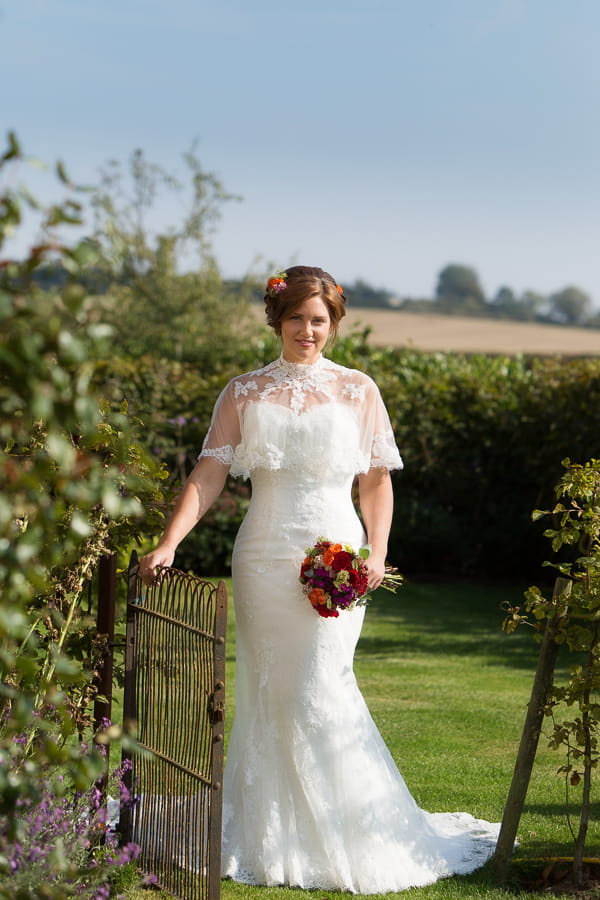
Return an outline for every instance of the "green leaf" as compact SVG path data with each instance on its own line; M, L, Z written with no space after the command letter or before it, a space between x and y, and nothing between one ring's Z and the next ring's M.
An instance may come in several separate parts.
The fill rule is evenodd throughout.
M21 156L21 149L14 131L9 131L7 136L8 142L8 148L2 157L2 161L6 161Z
M60 181L65 185L70 186L71 182L67 174L64 163L59 160L56 164L56 173Z

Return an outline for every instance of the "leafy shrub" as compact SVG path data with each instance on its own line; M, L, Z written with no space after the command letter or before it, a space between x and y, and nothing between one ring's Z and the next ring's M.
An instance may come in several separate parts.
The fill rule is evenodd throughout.
M90 254L85 242L68 246L58 233L60 227L80 223L80 206L61 164L56 171L69 196L63 203L44 208L9 178L7 187L0 186L0 248L4 252L6 237L20 225L25 209L38 216L42 239L24 259L0 258L0 581L0 781L0 812L8 819L8 835L18 826L23 808L40 803L42 786L48 783L48 774L62 764L65 776L82 792L102 773L103 760L93 749L85 756L71 750L70 736L84 732L89 722L88 707L94 695L94 659L83 660L79 646L82 634L91 632L80 602L100 556L156 528L161 498L160 483L164 474L139 442L125 404L112 409L90 385L94 361L106 351L107 330L90 317L85 294L75 277ZM55 290L43 293L36 285L34 275L42 264L59 259L72 277ZM0 176L24 160L15 135L9 135L7 151L0 158ZM26 739L21 755L14 750L22 736Z
M554 485L560 474L563 457L584 459L594 454L600 442L600 420L589 412L600 407L600 362L596 360L529 360L519 357L493 357L419 353L411 350L374 354L368 370L380 385L405 462L405 472L395 476L396 503L391 550L392 560L404 570L500 577L522 576L538 568L543 552L542 530L530 523L530 508L550 502Z
M130 844L119 847L114 825L119 809L134 802L123 780L128 765L127 761L112 771L108 780L109 805L105 803L99 787L95 785L79 790L68 784L58 771L47 771L36 799L22 797L16 802L19 813L16 821L10 816L0 815L0 898L7 900L33 900L42 897L59 900L70 897L95 900L111 897L111 884L119 879L115 871L135 860L139 852L138 845ZM83 746L80 751L84 763L87 748ZM26 764L23 753L20 764Z

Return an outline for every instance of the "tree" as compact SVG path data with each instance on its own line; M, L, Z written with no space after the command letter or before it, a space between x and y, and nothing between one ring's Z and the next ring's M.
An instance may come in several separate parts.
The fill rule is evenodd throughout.
M574 840L573 878L576 884L581 885L588 827L592 811L592 778L600 762L600 705L596 700L600 684L600 461L592 459L583 465L572 464L568 458L562 461L566 471L555 489L556 502L552 510L533 510L533 520L548 516L552 523L543 533L551 539L553 552L559 552L563 548L573 548L577 555L574 561L545 563L559 571L561 587L548 599L536 585L525 591L525 613L518 607L510 607L503 627L510 633L523 623L532 625L537 636L544 623L553 643L555 657L558 645L563 645L574 655L570 658L569 673L561 685L555 676L552 662L548 670L547 684L537 697L538 711L551 719L552 727L548 740L550 748L565 751L565 761L558 771L565 779L567 803L570 790L581 787L579 826L576 833L569 814L569 824ZM517 820L511 810L512 828L516 831ZM538 733L542 721L535 726ZM532 774L530 767L526 779Z
M501 286L498 290L492 301L493 309L500 317L514 319L526 318L522 314L523 310L522 305L512 289L507 286Z
M485 304L485 296L475 270L464 265L450 264L439 272L436 296L441 305L450 310L471 312L482 309Z
M361 279L357 279L353 284L349 284L345 286L345 291L351 299L352 306L361 307L386 308L390 308L390 301L393 296L391 292L385 289L373 287Z
M528 289L523 292L519 298L519 303L523 314L523 318L530 320L534 320L543 319L543 311L547 304L547 297L538 292Z
M549 299L550 307L550 314L551 318L558 322L569 325L580 325L584 323L588 316L592 305L590 296L582 290L574 286L568 286L558 292L551 295Z
M544 296L535 292L528 290L518 297L510 287L501 286L492 300L493 307L501 316L517 320L534 321L540 317L541 310L546 301Z
M141 150L135 150L125 168L114 160L107 165L92 198L95 215L95 227L89 243L99 251L95 271L105 293L96 298L97 314L115 327L114 344L124 355L134 357L149 353L156 357L193 362L207 369L218 369L234 360L242 367L250 345L260 330L248 304L255 285L253 279L248 277L235 292L224 283L211 250L210 237L222 205L233 198L214 175L204 172L193 148L184 157L188 178L183 182L156 164L148 161ZM174 225L165 224L161 204L171 202L174 195L186 212Z

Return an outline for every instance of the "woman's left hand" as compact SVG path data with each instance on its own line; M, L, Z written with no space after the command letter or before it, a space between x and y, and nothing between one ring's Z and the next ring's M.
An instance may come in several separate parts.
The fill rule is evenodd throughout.
M385 572L385 558L372 553L365 562L366 562L368 584L369 590L375 590L381 585Z

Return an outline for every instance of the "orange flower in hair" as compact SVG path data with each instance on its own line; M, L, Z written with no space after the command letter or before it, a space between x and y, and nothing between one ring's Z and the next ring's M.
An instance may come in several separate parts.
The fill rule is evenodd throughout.
M343 294L343 289L341 285L337 284L336 283L336 287L338 291L342 296Z
M268 279L267 284L267 293L272 297L276 297L281 292L287 288L286 278L288 274L284 271Z

